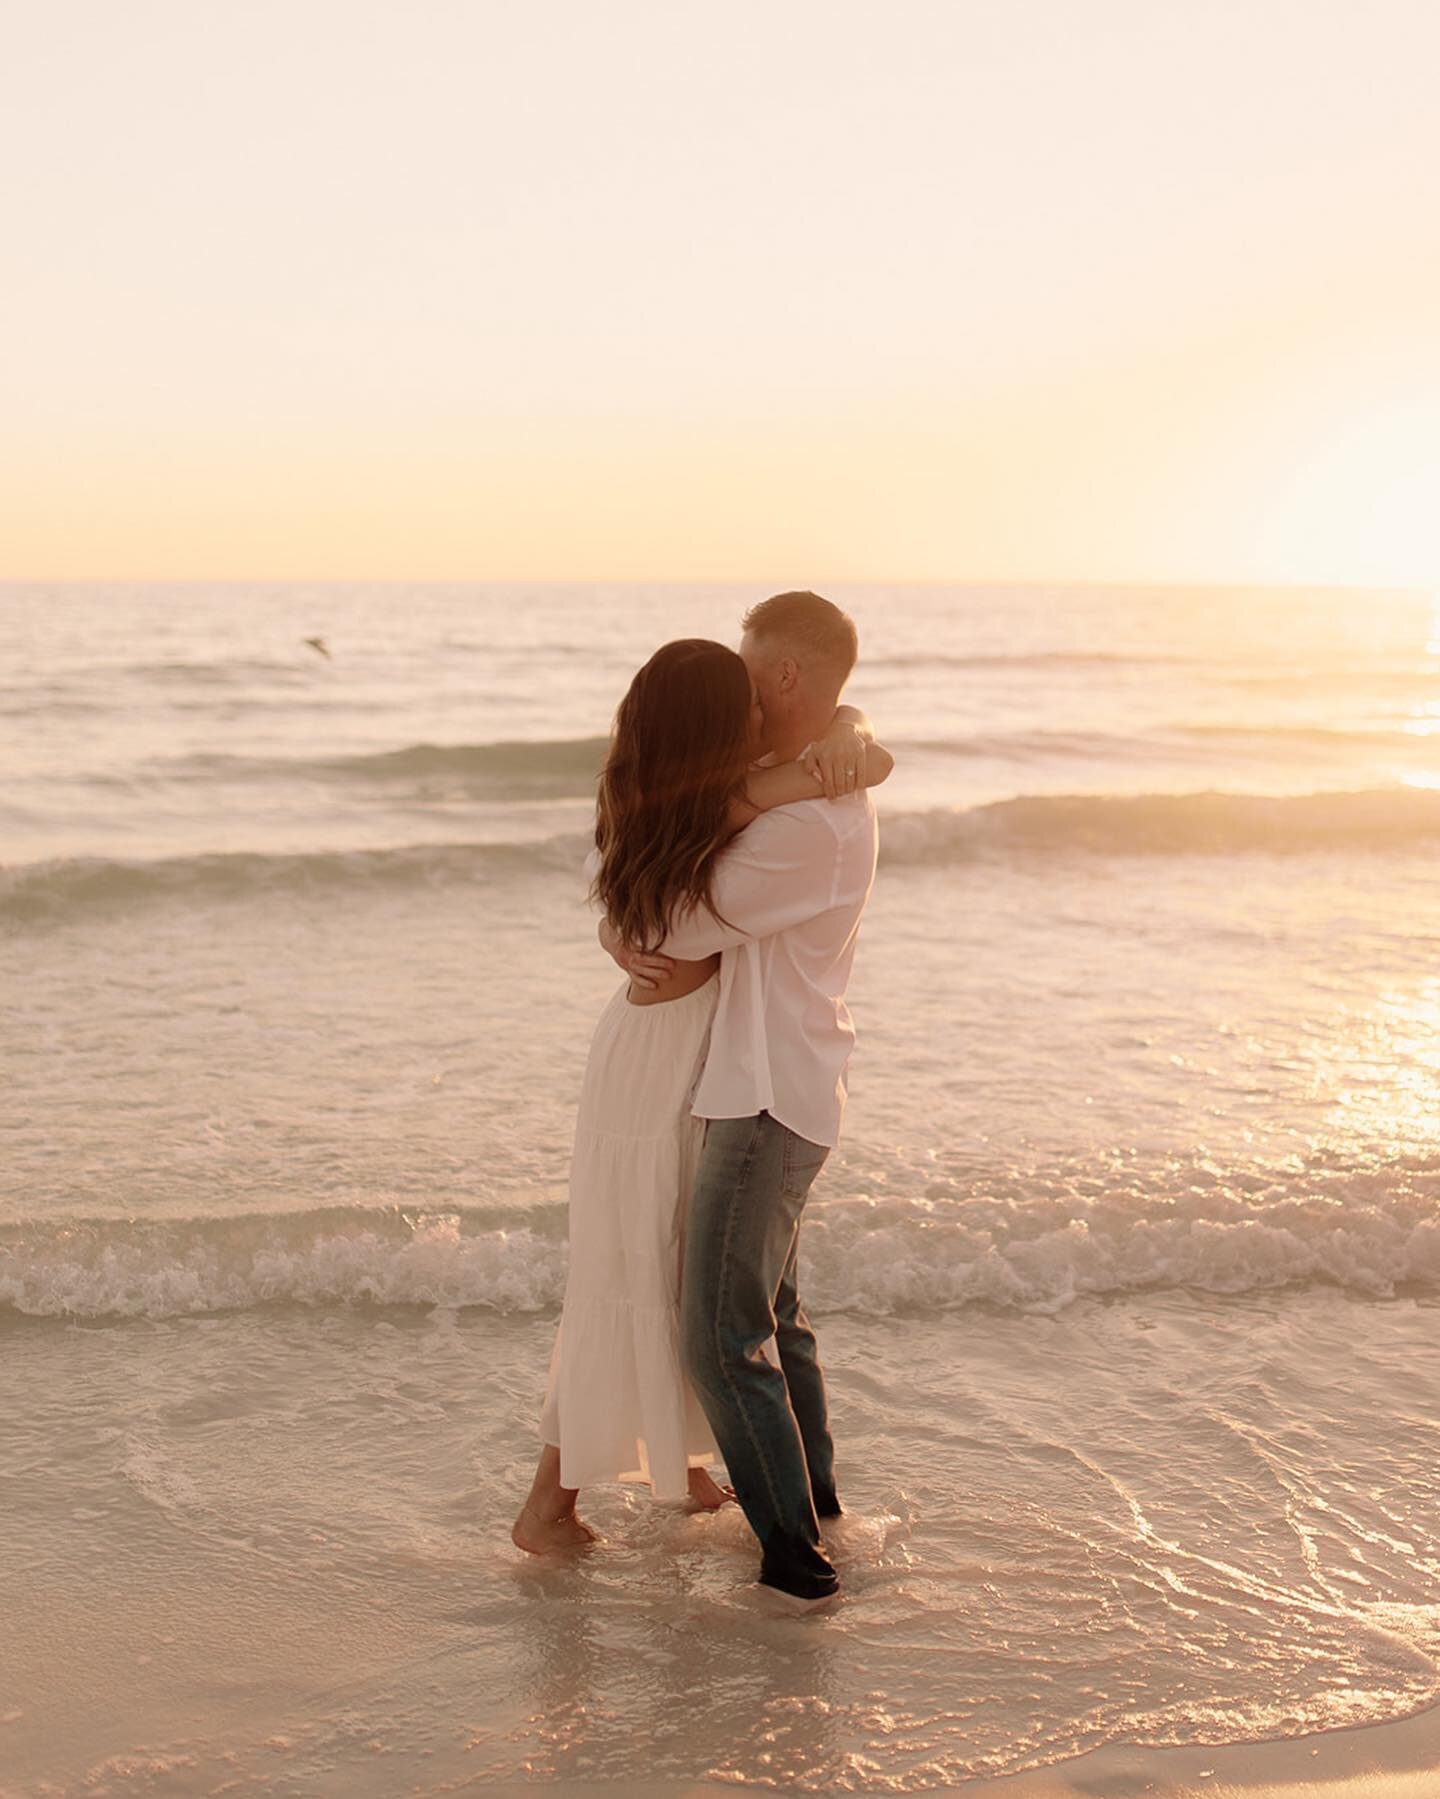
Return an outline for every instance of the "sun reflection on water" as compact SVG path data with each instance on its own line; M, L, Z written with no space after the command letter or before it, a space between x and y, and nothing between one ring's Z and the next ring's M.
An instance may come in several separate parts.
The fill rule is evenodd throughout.
M1440 736L1440 700L1416 700L1400 728L1405 735L1422 740ZM1427 657L1440 660L1440 593L1432 598L1427 638L1424 646ZM1440 787L1440 770L1402 771L1398 779L1408 787L1433 790ZM1440 668L1432 666L1423 671L1429 676L1440 672Z
M1430 656L1440 657L1440 593L1432 597L1429 636L1426 643L1426 651Z
M1426 978L1411 988L1394 987L1378 995L1368 1015L1357 1018L1350 1038L1336 1043L1328 1068L1320 1071L1352 1131L1375 1141L1419 1147L1440 1145L1440 976Z

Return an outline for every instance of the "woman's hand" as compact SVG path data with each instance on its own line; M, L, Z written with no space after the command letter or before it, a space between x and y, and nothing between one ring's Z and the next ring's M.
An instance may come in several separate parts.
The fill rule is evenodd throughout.
M649 954L630 951L603 916L596 930L601 945L637 987L647 990L654 990L674 973L674 960L658 953Z
M814 745L803 756L795 762L750 770L743 795L732 801L729 824L732 834L742 829L761 813L776 807L824 796L820 774L809 767ZM894 758L886 748L861 734L862 751L856 785L848 791L878 786L888 778L894 767ZM842 797L842 792L830 797Z
M819 781L819 791L831 799L855 792L865 785L866 751L870 739L849 719L838 715L823 736L810 745L801 759L802 767Z

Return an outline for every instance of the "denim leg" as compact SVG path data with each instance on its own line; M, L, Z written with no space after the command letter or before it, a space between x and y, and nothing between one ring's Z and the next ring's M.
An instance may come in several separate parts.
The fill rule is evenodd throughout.
M826 1390L815 1335L799 1302L797 1287L798 1230L781 1279L775 1303L777 1345L794 1415L801 1434L813 1500L818 1518L839 1516L843 1512L834 1485L834 1445L829 1428Z
M762 1548L761 1582L808 1598L834 1592L838 1578L821 1545L804 1441L783 1370L770 1363L761 1346L780 1328L774 1304L793 1251L808 1188L827 1154L762 1113L750 1118L710 1121L688 1217L682 1295L682 1342L687 1371L704 1408L742 1508Z

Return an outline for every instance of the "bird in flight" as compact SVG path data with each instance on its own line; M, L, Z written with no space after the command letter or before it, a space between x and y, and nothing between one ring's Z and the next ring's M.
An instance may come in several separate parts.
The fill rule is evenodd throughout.
M308 645L329 659L333 659L332 655L321 636L312 636L304 639L304 643Z

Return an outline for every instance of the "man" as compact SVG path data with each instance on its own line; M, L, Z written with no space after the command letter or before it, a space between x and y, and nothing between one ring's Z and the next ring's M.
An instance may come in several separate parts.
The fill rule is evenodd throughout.
M810 1186L838 1139L853 1030L844 999L860 920L873 882L877 850L876 812L862 779L868 720L849 707L831 724L858 649L854 624L839 608L811 592L789 592L765 600L746 615L740 652L760 693L768 750L775 761L802 759L821 776L826 796L764 812L721 856L714 884L715 911L682 915L661 946L663 956L695 960L721 950L720 987L707 1059L694 1095L693 1112L707 1121L702 1162L688 1214L682 1292L682 1338L685 1361L742 1508L762 1547L760 1582L785 1609L809 1610L835 1596L839 1579L820 1542L819 1519L839 1515L823 1374L797 1289L796 1255L800 1220ZM621 949L615 958L638 978L657 965ZM775 1337L778 1368L762 1349Z

